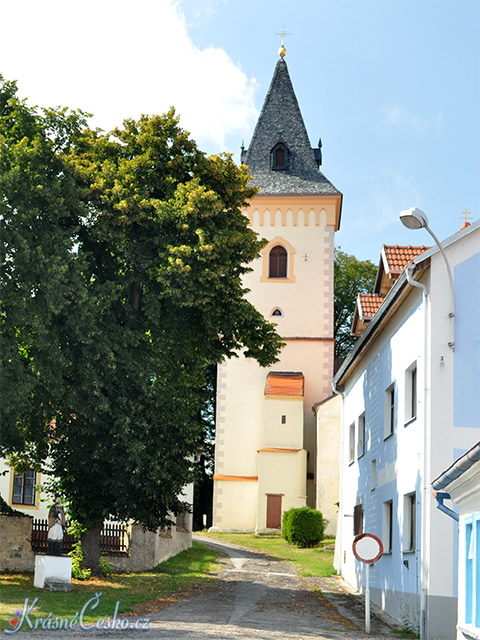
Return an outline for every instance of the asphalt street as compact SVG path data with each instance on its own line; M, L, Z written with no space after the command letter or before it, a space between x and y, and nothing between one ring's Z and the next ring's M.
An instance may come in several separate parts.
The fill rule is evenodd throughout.
M39 638L68 638L119 637L127 639L218 640L236 639L277 640L310 639L325 640L358 639L382 640L397 638L383 620L373 614L370 634L364 634L364 611L362 598L348 592L337 578L301 578L292 566L231 544L198 538L201 542L217 549L221 554L216 582L207 589L192 593L158 612L148 613L149 622L126 618L115 621L118 628L122 623L125 629L53 630L19 632L13 635L31 640Z

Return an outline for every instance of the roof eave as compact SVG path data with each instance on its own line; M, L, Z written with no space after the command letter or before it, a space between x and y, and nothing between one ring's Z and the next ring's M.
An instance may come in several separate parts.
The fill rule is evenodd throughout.
M396 303L407 284L406 270L404 270L392 287L372 319L368 323L363 333L356 343L353 349L342 364L332 381L334 386L338 386L344 383L347 373L352 367L359 356L363 354L371 340L375 338L386 317ZM426 267L418 269L418 275L424 271Z

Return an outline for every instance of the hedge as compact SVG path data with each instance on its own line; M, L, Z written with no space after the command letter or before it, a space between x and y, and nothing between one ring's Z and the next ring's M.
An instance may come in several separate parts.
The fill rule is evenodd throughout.
M309 507L303 507L301 508L293 508L284 512L282 520L282 537L292 544L302 547L312 547L319 543L324 537L324 525L322 513Z

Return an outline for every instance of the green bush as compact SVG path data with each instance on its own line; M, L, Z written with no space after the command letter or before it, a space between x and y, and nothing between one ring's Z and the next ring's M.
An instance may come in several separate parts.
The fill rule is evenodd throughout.
M306 507L294 508L284 512L282 522L282 537L292 544L302 547L312 547L316 545L323 539L324 533L324 526L323 517L320 511Z

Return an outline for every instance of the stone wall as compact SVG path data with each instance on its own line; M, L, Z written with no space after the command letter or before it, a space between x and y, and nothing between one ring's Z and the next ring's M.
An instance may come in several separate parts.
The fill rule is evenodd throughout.
M129 540L128 544L129 556L113 556L107 555L106 559L116 571L143 571L152 569L160 563L182 551L192 546L191 523L191 517L189 513L181 527L172 526L168 533L160 529L155 533L143 530L142 526L138 525L129 526L128 531ZM34 572L35 555L31 550L32 516L14 517L0 515L0 571L25 571Z
M32 522L33 518L30 516L21 517L0 515L0 571L26 571L33 572L34 566L34 555L31 549Z
M171 530L167 533L160 529L156 532L144 531L141 525L130 525L128 529L129 543L129 556L107 556L106 559L115 571L143 571L152 569L160 563L182 551L192 546L192 537L190 527L184 529L173 526Z

